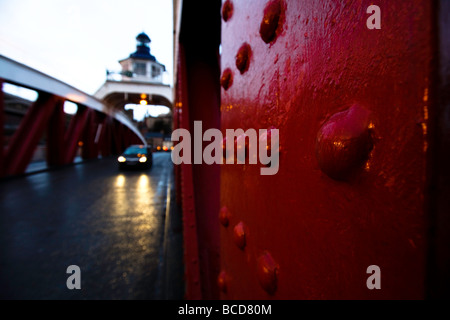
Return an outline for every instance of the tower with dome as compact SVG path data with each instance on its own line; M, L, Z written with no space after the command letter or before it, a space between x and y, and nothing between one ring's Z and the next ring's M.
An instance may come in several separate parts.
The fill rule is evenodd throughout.
M136 36L137 43L135 52L130 54L128 58L123 59L119 61L122 68L121 75L125 81L129 80L162 83L162 79L163 73L166 69L164 65L157 61L155 57L150 52L150 46L151 40L146 33L142 32Z
M119 61L121 68L119 72L107 71L107 78L105 82L97 91L94 96L102 101L110 107L123 110L125 104L158 105L166 106L172 109L173 94L170 85L163 82L163 75L166 70L165 65L159 62L151 53L150 47L151 39L144 31L136 36L136 50L126 58Z

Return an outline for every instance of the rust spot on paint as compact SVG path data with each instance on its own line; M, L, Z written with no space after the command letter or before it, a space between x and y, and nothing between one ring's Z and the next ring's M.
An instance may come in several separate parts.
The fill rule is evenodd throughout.
M227 227L229 224L230 216L231 216L229 211L227 207L225 206L221 208L219 214L219 220L221 224L225 227Z
M260 33L261 37L265 43L269 43L275 40L282 30L282 26L284 22L284 17L285 5L284 1L280 0L271 0L266 6L264 10L264 14L263 19L260 26Z
M234 228L233 237L234 241L238 248L243 249L245 248L246 244L246 227L243 222L239 222Z
M265 251L257 260L257 277L262 288L268 293L272 295L276 292L277 288L278 277L279 267L272 257L269 252Z
M220 81L222 87L226 90L228 90L231 86L233 82L233 74L230 68L228 68L223 71Z
M422 128L424 139L423 153L427 152L428 148L427 136L428 134L428 128L427 123L429 118L428 105L425 105L423 108L423 119L424 119L421 125L422 125ZM425 104L427 104L429 100L429 89L425 87L423 100ZM427 81L429 80L427 79L426 79Z
M226 293L228 288L228 277L226 272L222 270L218 276L217 283L220 291L221 291L224 293Z
M226 1L225 1L222 7L222 17L225 22L226 22L231 19L232 15L233 15L234 7L232 1L228 0Z
M240 72L242 74L246 72L249 69L250 61L252 55L252 51L250 46L248 43L244 43L240 48L236 56L236 66Z
M325 173L330 177L336 180L345 180L358 168L363 167L366 162L373 147L373 142L370 127L374 125L370 122L370 111L358 105L354 105L348 110L333 115L321 128L317 136L316 145L316 154L320 168Z

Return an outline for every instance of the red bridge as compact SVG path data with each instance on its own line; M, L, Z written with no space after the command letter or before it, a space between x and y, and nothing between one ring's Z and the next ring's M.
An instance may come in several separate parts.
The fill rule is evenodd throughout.
M125 114L94 97L2 56L0 60L0 84L9 83L36 90L39 95L6 147L0 150L1 197L1 298L48 298L253 299L422 299L449 298L450 242L450 169L450 2L442 0L377 1L215 0L204 2L174 0L174 47L176 69L173 94L172 129L184 129L194 135L194 122L201 121L203 130L218 129L225 138L227 130L267 130L265 141L279 137L279 147L262 150L278 154L278 171L272 175L260 175L263 164L226 164L189 161L173 166L169 153L155 152L152 170L144 173L117 172L116 157L129 145L146 143L142 134ZM53 273L72 264L79 265L87 288L100 280L111 289L108 294L100 291L69 291ZM31 175L24 175L41 136L47 134L47 164L51 170ZM76 103L79 109L66 129L63 110L64 100ZM249 136L244 133L229 144L250 152ZM208 141L190 149L192 156L214 142L226 149L226 141ZM83 164L71 167L81 142ZM0 100L0 127L3 127L3 96ZM168 96L152 98L170 104Z

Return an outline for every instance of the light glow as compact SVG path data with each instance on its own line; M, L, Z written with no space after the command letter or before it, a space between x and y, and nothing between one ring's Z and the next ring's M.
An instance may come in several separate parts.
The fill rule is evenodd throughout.
M64 112L67 114L73 115L77 113L78 107L78 105L74 103L69 101L65 101L64 104Z
M125 176L123 175L119 175L118 177L117 175L116 182L116 187L119 187L120 188L125 186Z
M124 106L125 110L133 110L133 117L136 121L140 121L144 120L147 116L154 117L158 117L162 115L165 115L170 113L170 109L168 107L160 105L148 105L132 104L128 104Z
M7 83L3 83L3 90L4 92L24 99L30 101L36 101L38 94L36 91L22 87Z

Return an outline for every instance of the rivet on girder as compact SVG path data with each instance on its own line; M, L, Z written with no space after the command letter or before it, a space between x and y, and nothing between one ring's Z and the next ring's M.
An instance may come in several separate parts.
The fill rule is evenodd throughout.
M271 0L266 6L264 10L264 14L263 19L260 26L260 33L261 37L265 43L269 43L275 40L278 35L281 31L282 25L284 21L284 11L285 5L282 0Z
M252 50L249 44L248 43L244 43L240 48L236 56L236 66L240 72L242 74L246 72L249 68L251 58L252 54Z
M246 227L243 222L239 222L234 228L233 233L233 237L234 241L238 248L242 249L243 250L245 248L246 244Z
M330 118L319 130L316 140L316 155L320 169L330 177L336 180L345 180L349 177L368 160L370 153L373 148L373 142L371 133L372 127L370 118L371 112L365 108L356 104L345 111L337 113Z
M221 208L219 214L219 220L221 224L225 227L228 227L229 223L230 217L231 216L229 211L227 207L225 206Z
M257 260L257 277L261 286L266 292L270 294L274 294L277 289L279 267L272 257L269 252L265 251Z
M226 0L223 5L222 8L222 17L225 22L227 22L232 17L233 13L233 9L234 9L232 1L228 0Z
M217 283L220 291L221 291L224 293L226 293L228 288L228 276L226 272L225 271L221 271L219 275L218 274Z
M233 82L233 74L230 68L228 68L223 71L220 81L221 86L226 90L228 90L231 86Z

